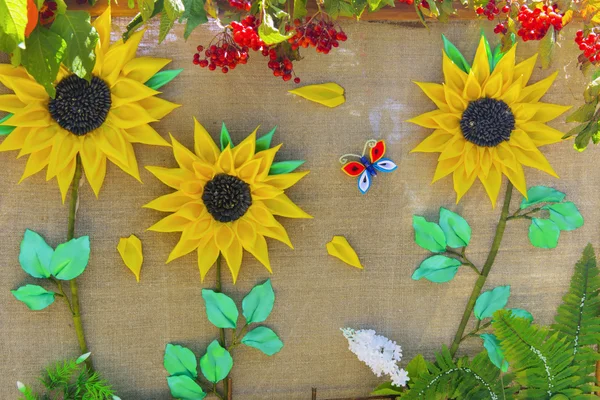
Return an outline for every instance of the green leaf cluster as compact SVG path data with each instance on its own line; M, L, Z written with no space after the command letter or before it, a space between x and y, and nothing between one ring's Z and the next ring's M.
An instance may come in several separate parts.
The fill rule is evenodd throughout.
M575 137L574 144L574 149L580 152L584 151L590 143L596 144L600 143L600 110L598 106L600 99L600 77L595 74L594 78L586 87L584 91L584 103L566 118L566 122L574 122L578 124L567 132L562 139Z

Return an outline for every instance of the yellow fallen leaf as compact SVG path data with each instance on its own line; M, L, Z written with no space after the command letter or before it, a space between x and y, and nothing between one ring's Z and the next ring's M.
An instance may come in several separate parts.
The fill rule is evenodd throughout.
M143 261L142 246L141 240L134 235L132 235L127 238L120 238L119 245L118 243L117 249L126 266L133 272L136 277L138 283L140 279L140 273Z
M332 240L326 246L329 255L333 256L354 267L361 269L363 269L363 267L358 257L358 256L345 237L341 236L334 236Z
M316 102L331 108L339 106L345 102L344 92L344 88L335 83L323 83L325 84L310 85L291 90L288 92L298 95L311 101Z

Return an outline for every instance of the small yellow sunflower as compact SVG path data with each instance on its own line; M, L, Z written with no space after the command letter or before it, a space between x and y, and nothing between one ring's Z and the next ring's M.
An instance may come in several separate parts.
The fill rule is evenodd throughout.
M110 45L110 31L111 17L110 8L92 23L100 36L96 50L96 61L90 83L70 73L62 66L57 78L55 98L50 98L43 87L32 78L23 67L14 68L10 65L0 63L0 82L15 93L0 95L0 110L11 114L1 125L15 127L0 145L0 151L20 150L18 157L29 155L21 181L47 167L46 180L57 178L63 202L76 169L77 158L80 157L88 181L97 197L104 180L107 159L140 181L138 167L132 143L170 146L148 123L157 121L179 106L155 96L160 93L144 84L171 60L146 57L135 57L143 32L136 33L124 44L122 40Z
M182 232L180 240L168 257L167 263L194 250L198 252L198 264L202 281L221 253L225 258L235 283L241 267L244 248L271 272L266 237L278 240L293 248L285 229L273 216L292 218L312 218L289 199L284 191L307 175L309 171L293 172L302 162L287 161L274 163L274 158L281 145L269 148L273 131L257 140L255 131L234 148L224 126L221 138L221 150L217 146L207 131L195 120L194 138L195 142L195 154L171 137L174 156L180 168L145 167L162 182L177 191L158 198L144 206L159 211L172 213L148 229L159 232Z
M416 147L412 152L425 152L440 153L433 182L452 174L458 202L469 189L477 177L481 181L494 207L501 187L502 175L506 175L512 183L522 194L526 196L526 182L522 165L532 167L558 177L538 147L562 141L563 133L545 124L563 113L571 107L539 102L556 78L557 72L534 84L527 86L537 59L537 54L515 66L516 45L504 54L497 51L491 52L486 39L482 36L471 68L452 44L446 41L446 50L443 54L444 84L415 82L439 108L414 118L408 121L435 131Z

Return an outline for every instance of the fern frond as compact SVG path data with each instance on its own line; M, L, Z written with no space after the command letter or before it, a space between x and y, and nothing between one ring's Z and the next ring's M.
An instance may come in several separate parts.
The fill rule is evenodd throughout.
M490 362L485 352L478 354L472 361L465 357L454 361L448 349L444 346L441 353L436 354L436 364L427 362L428 373L416 378L410 389L402 398L407 400L416 399L434 399L438 398L459 399L488 399L495 400L512 398L512 391L504 389L505 384L510 383L512 378L508 375L504 376L504 385L500 377L500 370Z
M53 367L46 368L46 373L40 380L45 387L49 390L53 390L59 387L67 385L70 381L73 375L79 368L75 361L76 360L67 360L60 362L56 362Z
M111 399L114 394L111 387L108 383L108 381L104 380L97 372L93 372L87 379L84 386L85 389L84 392L83 400L107 400Z

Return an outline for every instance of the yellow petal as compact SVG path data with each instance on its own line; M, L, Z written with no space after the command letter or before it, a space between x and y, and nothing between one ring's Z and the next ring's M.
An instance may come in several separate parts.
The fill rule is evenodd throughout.
M4 125L20 127L46 127L52 124L53 122L47 109L42 108L39 103L29 103L26 107L19 110L9 119L0 125Z
M25 170L19 182L20 183L25 179L30 176L40 171L47 166L50 158L51 148L47 148L33 153L29 156L25 169Z
M222 252L228 248L232 243L234 239L235 235L233 231L228 224L219 224L215 230L215 241L218 247Z
M442 160L438 161L438 162L434 176L432 180L432 184L439 180L454 172L459 165L462 157L458 155L458 157Z
M487 177L489 171L492 165L493 161L493 159L488 148L480 147L478 147L480 171L479 175L485 177Z
M200 240L184 240L183 235L175 247L171 252L166 262L167 263L172 261L189 253L197 248L200 244Z
M238 239L234 237L232 241L230 246L224 250L221 250L222 253L232 274L233 284L235 284L237 280L241 266L243 254L243 248L241 244Z
M513 152L517 159L517 161L526 166L532 167L547 173L552 176L558 178L558 176L544 155L536 148L529 150L525 150L518 148L513 148Z
M172 61L165 58L139 57L131 60L125 64L122 70L123 75L129 78L137 81L144 84L146 82L164 67Z
M128 160L127 155L127 143L125 139L123 131L108 124L103 124L102 126L92 133L92 137L95 142L97 147L109 158L118 160L121 163L126 165Z
M271 212L263 203L259 201L255 201L248 210L248 215L257 225L270 226L276 226L278 223Z
M232 174L234 170L234 162L231 147L228 146L220 155L218 160L217 165L221 172L228 174Z
M502 86L503 82L501 73L492 74L486 82L483 87L483 93L484 97L499 98L502 92Z
M5 94L0 96L0 111L3 111L11 113L16 113L20 111L26 107L26 103L23 103L16 95L12 94Z
M101 165L102 159L106 160L104 155L96 145L95 141L89 135L85 135L81 147L80 154L83 167L85 171L86 176L90 181L90 177L95 177L100 178L97 173ZM97 187L98 182L93 183L89 181L97 196L96 188L99 192L100 187Z
M254 184L251 191L253 200L261 200L272 199L284 193L283 190L277 188L273 186L262 184Z
M135 276L138 283L140 280L140 274L143 261L142 244L139 238L132 234L127 238L121 238L117 247L117 249L122 259L127 267Z
M445 84L449 86L449 88L459 93L462 93L467 79L467 74L463 71L443 52L443 69Z
M550 127L543 123L531 121L523 124L518 125L518 128L522 129L529 137L532 141L537 147L549 144L557 143L561 141L564 134L560 131Z
M458 134L462 133L460 126L460 120L462 113L462 111L458 113L450 113L438 115L431 118L438 124L439 128L448 132Z
M161 196L148 203L142 207L152 209L159 211L168 212L174 212L180 209L184 205L193 200L193 199L186 195L178 191L165 195Z
M517 190L525 197L527 196L527 192L526 183L524 172L521 164L517 164L516 168L515 170L508 168L503 165L499 165L502 171L508 178Z
M443 85L435 83L413 82L418 85L428 98L432 100L440 110L446 112L450 111L450 110L446 102L445 94Z
M183 182L189 180L195 180L195 175L192 173L184 169L178 168L171 169L167 168L152 166L146 166L146 169L149 171L157 178L166 185L178 190Z
M123 130L126 140L132 143L139 143L151 145L164 146L170 147L171 145L156 132L151 126L147 124L143 124L138 126Z
M6 136L0 145L0 152L5 151L18 150L23 147L28 136L33 130L27 127L23 127L14 129L8 136Z
M483 185L491 201L493 209L495 208L497 200L498 194L499 194L502 182L502 175L499 167L494 162L488 171L487 176L483 176L480 171L479 178Z
M26 104L34 102L38 103L48 101L49 97L45 89L25 73L25 77L20 74L7 71L5 65L12 70L16 70L11 65L3 64L0 67L0 82L9 89L13 91L20 101Z
M85 175L96 197L98 197L99 193L104 181L106 174L106 168L107 160L106 156L102 154L101 156L99 165L96 168L89 172L86 171Z
M194 180L192 181L186 181L182 182L180 186L180 190L185 194L191 197L197 198L201 196L203 192L204 188L205 181L199 180Z
M463 93L463 97L467 100L472 101L480 98L482 90L477 78L473 69L469 74L467 79ZM459 110L460 112L466 108L466 104L463 109ZM487 65L487 60L486 63Z
M256 230L251 220L251 219L241 218L233 223L233 229L237 237L241 241L243 248L251 248L254 244L257 237Z
M438 161L442 161L444 160L461 156L465 151L465 146L469 143L463 137L456 135L446 146L438 158Z
M553 104L539 102L535 104L539 107L536 112L532 119L533 121L542 122L548 122L556 118L567 111L572 107L570 106L564 106Z
M157 222L146 230L158 232L183 232L186 227L192 223L188 219L176 214L170 214Z
M275 198L262 201L269 210L270 210L272 214L281 216L289 218L313 218L311 216L302 210L285 195L285 194L281 194Z
M513 152L513 148L505 142L500 143L495 149L496 158L500 163L509 168L516 171L520 167Z
M277 240L287 245L292 249L294 248L284 227L277 221L275 226L266 226L260 225L260 223L256 225L256 229L258 234L264 236Z
M248 183L253 183L260 169L262 161L261 159L257 159L248 162L241 167L237 172L237 176L241 179ZM271 177L269 175L265 180L265 181Z
M271 269L268 251L268 245L263 235L257 235L253 245L248 247L242 242L243 247L251 254L272 274L272 269Z
M470 174L467 173L464 165L460 165L453 171L453 176L454 188L457 195L457 205L460 200L467 192L471 187L477 177L478 173L478 168Z
M463 91L457 92L451 88L447 85L444 85L446 100L450 108L453 113L462 113L466 109L467 105L466 99L465 99L458 93L463 93ZM471 83L476 83L474 78L472 78ZM465 86L463 90L466 89L466 81L464 86Z
M531 57L524 61L516 65L514 69L514 77L517 78L521 75L523 77L522 84L524 86L527 84L532 74L537 60L538 54L536 53Z
M446 146L454 137L454 134L447 132L444 130L436 130L424 140L410 152L441 152Z
M509 105L515 103L521 95L522 85L522 77L517 78L501 96L500 99Z
M76 167L76 160L77 159L73 158L68 165L57 173L57 178L59 187L61 194L63 204L64 204L68 190L70 186L73 179Z
M522 148L521 149L530 151L536 149L535 145L528 135L520 129L515 129L511 134L510 140L508 142L510 146Z
M284 190L293 186L300 180L307 175L311 171L303 171L301 172L296 172L284 174L272 175L268 176L263 182L274 187L278 189Z
M342 236L334 236L330 242L326 244L326 247L328 254L339 259L345 263L349 265L359 269L364 269L355 251L348 242L346 238Z
M206 181L211 180L215 175L217 170L214 165L203 162L203 161L198 160L193 162L192 167L196 177L199 179Z
M53 145L57 130L55 126L48 126L50 127L34 128L31 129L31 133L27 136L18 157L28 154L47 148Z
M439 124L432 118L441 115L449 115L446 113L444 113L440 110L432 110L434 111L427 112L416 117L409 119L407 122L413 123L420 126L427 128L434 129L440 129Z
M234 165L236 170L240 167L246 163L251 160L255 153L255 147L257 127L253 132L249 135L239 144L233 149L233 155Z
M163 118L181 105L174 103L168 101L158 97L148 97L138 102L148 113L153 119L159 120Z
M201 243L198 247L198 265L202 282L211 268L214 264L218 257L220 252L212 236L212 235L201 241Z
M276 154L282 146L280 143L279 145L257 153L254 157L255 160L260 160L261 162L256 178L259 181L266 179Z
M194 171L193 163L197 161L200 161L198 157L179 142L171 135L170 136L172 144L174 156L176 160L180 167L189 171Z
M482 35L475 55L472 67L472 71L478 83L482 86L490 74L490 70L486 47L485 40L484 36Z
M58 172L57 168L56 168L59 161L58 154L61 147L63 141L68 140L71 134L61 129L59 129L54 140L54 143L52 147L50 161L47 169L46 180L49 180L56 176Z
M130 103L121 105L115 108L112 108L108 114L106 122L116 127L123 129L127 129L152 122L158 121L154 118L145 109L136 103Z
M335 83L323 83L325 84L308 85L288 91L291 93L302 97L306 99L326 106L332 108L339 106L345 102L343 87Z
M201 201L194 201L193 202L189 202L183 206L177 211L175 215L181 216L185 218L189 221L194 221L198 220L206 214L206 208Z
M183 234L185 238L192 239L200 239L204 241L207 236L213 237L213 226L215 222L211 216L206 215L206 217L201 218L196 221L192 222L184 229Z
M103 13L95 19L92 25L95 28L99 35L99 41L103 49L107 49L110 44L111 20L111 9L110 4Z
M197 155L204 161L210 164L215 164L219 157L220 152L217 146L213 140L210 135L202 125L194 118L194 150Z
M478 147L470 143L466 143L464 154L464 162L465 170L467 175L471 175L475 168L479 166L479 152Z
M124 65L134 58L140 42L144 34L144 30L140 30L130 36L126 43L120 40L110 46L108 50L105 54L104 61L101 67L102 69L101 76L111 87L116 81L119 76Z
M529 86L523 88L519 97L518 101L524 103L531 103L538 102L550 88L558 74L558 70L551 75Z
M145 85L132 79L120 77L111 88L111 107L114 108L121 106L121 105L139 101L159 94L156 90L152 89Z
M79 138L72 134L68 134L62 141L56 142L54 146L57 150L52 157L55 164L56 172L58 173L67 167L75 158L81 147L81 144Z
M133 147L130 142L125 142L126 151L127 159L126 165L119 160L114 158L107 154L107 158L113 163L123 170L125 172L133 177L141 183L137 161Z
M495 67L492 73L490 78L497 74L502 75L502 88L505 89L512 83L513 79L513 73L515 66L515 58L517 45L515 44L504 54L498 63Z

